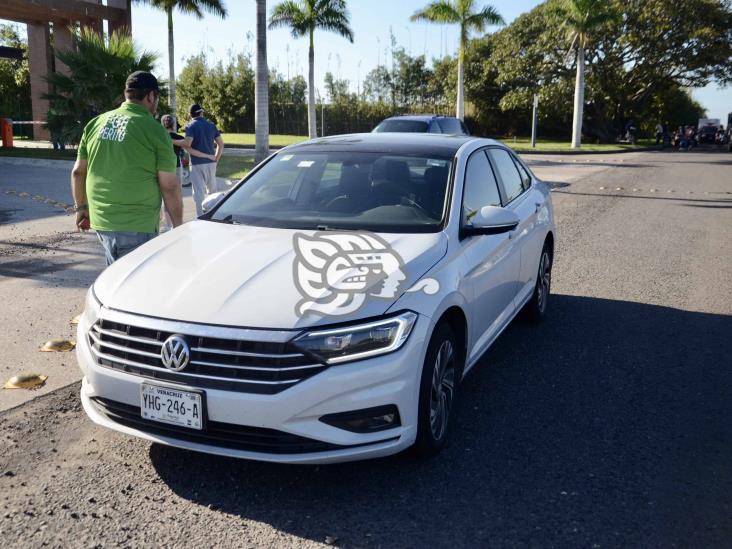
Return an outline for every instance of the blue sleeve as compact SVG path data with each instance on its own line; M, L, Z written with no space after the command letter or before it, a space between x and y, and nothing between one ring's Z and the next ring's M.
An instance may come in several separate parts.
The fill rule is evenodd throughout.
M188 137L195 137L194 130L193 132L193 127L189 125L185 129L185 136Z

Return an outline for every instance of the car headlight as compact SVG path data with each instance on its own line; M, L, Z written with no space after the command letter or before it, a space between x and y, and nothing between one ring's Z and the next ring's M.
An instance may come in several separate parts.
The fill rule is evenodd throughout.
M94 324L99 318L102 306L95 294L93 284L87 292L85 302L84 315L87 322L90 325Z
M305 332L293 340L293 344L302 350L313 354L327 364L334 364L367 358L392 352L400 348L406 341L409 336L417 318L417 313L406 311L394 316L380 320L339 328L323 330L316 330Z

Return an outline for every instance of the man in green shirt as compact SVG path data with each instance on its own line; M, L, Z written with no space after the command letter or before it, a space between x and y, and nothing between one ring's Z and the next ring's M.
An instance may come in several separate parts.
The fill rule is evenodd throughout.
M126 100L118 109L104 113L91 120L84 129L71 179L76 212L76 225L81 230L95 229L104 249L108 265L157 235L160 216L161 197L174 228L182 223L182 200L180 186L176 173L176 159L168 133L153 117L157 110L160 92L156 78L150 73L138 71L131 74L126 81L125 96Z

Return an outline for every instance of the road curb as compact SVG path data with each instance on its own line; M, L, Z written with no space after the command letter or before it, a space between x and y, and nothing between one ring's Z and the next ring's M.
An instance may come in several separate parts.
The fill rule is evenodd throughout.
M8 408L0 409L0 417L25 406L51 396L76 384L79 384L79 393L81 386L81 379L77 379L60 386L37 395L32 396L31 398ZM34 389L13 389L16 390L22 390L31 391Z
M565 151L544 151L533 149L511 149L515 152L519 154L548 155L575 155L579 156L586 155L621 154L637 152L661 151L663 149L659 147L644 147L642 148L595 151L584 150L575 151L571 150ZM509 145L505 141L504 144Z
M55 159L47 159L28 157L17 157L1 156L0 154L0 163L18 165L41 167L60 167L73 166L75 160Z

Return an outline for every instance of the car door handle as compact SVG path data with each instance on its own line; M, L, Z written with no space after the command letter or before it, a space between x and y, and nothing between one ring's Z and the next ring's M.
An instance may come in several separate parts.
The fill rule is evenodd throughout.
M535 205L535 213L538 213L541 208L542 208L543 204L544 203L538 202L536 202Z

